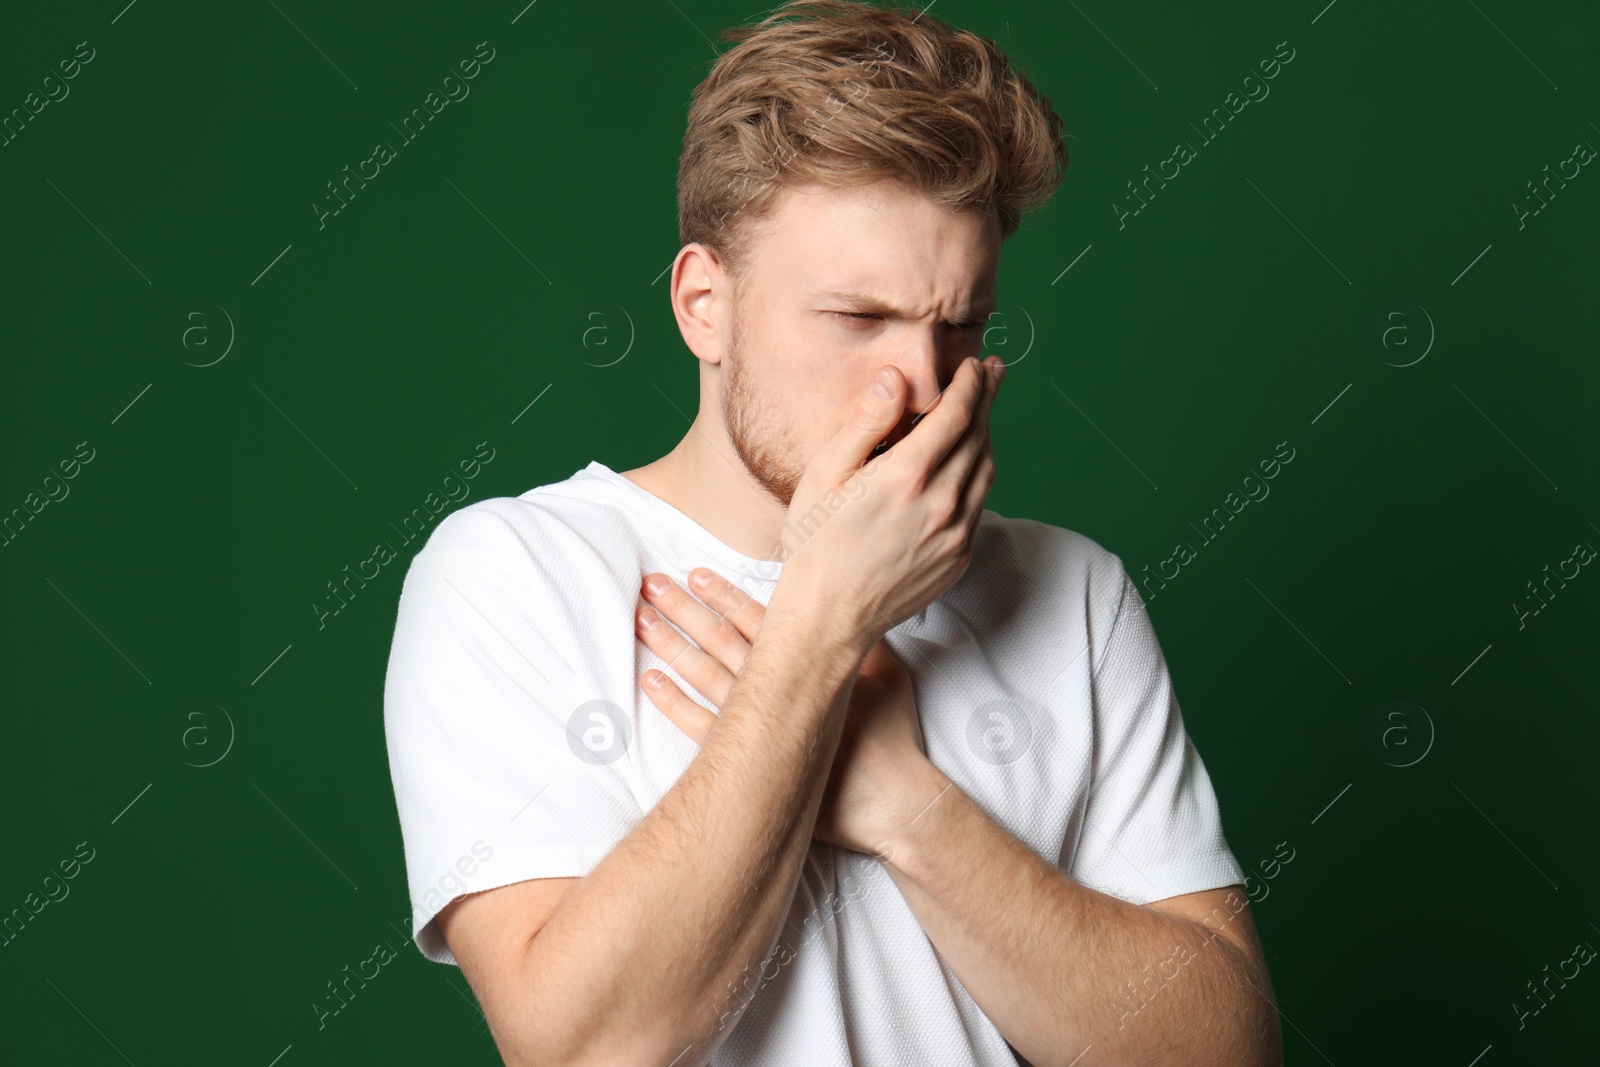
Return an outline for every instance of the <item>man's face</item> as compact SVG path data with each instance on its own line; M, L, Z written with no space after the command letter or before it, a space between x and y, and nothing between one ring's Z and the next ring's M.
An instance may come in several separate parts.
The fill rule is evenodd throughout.
M810 457L844 421L883 365L897 365L911 387L904 413L888 440L891 445L906 435L918 414L928 408L949 382L962 359L981 355L985 319L994 309L1000 242L998 221L993 214L951 213L925 196L899 185L881 183L843 190L809 186L785 189L772 215L759 224L738 292L725 368L722 414L735 450L753 478L786 508Z

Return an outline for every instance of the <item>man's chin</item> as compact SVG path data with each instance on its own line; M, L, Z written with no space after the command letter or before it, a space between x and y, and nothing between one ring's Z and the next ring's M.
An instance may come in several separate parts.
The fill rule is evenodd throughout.
M761 487L773 501L781 507L787 509L790 505L799 480L799 475L791 471L781 470L771 464L758 464L753 466L746 460L743 464L747 473L755 483Z

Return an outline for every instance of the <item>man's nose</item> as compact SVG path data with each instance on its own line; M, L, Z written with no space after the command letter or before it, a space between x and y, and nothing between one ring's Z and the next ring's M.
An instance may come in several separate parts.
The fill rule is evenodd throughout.
M941 350L941 346L932 333L918 330L915 337L908 339L894 361L906 379L909 387L905 411L896 430L903 435L935 402L952 378L956 363L953 354Z

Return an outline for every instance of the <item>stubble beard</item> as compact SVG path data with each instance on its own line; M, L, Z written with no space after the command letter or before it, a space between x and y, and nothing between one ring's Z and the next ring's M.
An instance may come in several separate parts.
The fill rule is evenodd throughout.
M727 381L722 400L722 414L733 449L749 475L783 508L789 507L803 471L793 460L795 450L766 396L759 392L747 363L742 326L744 315L735 309L729 348L724 360Z

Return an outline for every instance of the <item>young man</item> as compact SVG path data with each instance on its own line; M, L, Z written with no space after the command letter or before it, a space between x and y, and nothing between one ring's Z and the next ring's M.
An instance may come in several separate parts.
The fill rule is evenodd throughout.
M466 507L440 524L406 575L386 683L386 729L420 949L463 969L508 1064L926 1065L1273 1064L1281 1057L1275 1007L1252 920L1204 766L1187 737L1154 631L1119 557L1078 533L982 508L996 471L987 426L1004 368L978 359L1004 238L1057 188L1065 161L1059 117L991 41L953 30L932 14L828 2L789 5L744 31L696 91L679 171L681 248L671 274L671 306L699 369L699 417L667 456L622 474L594 461L564 481Z

